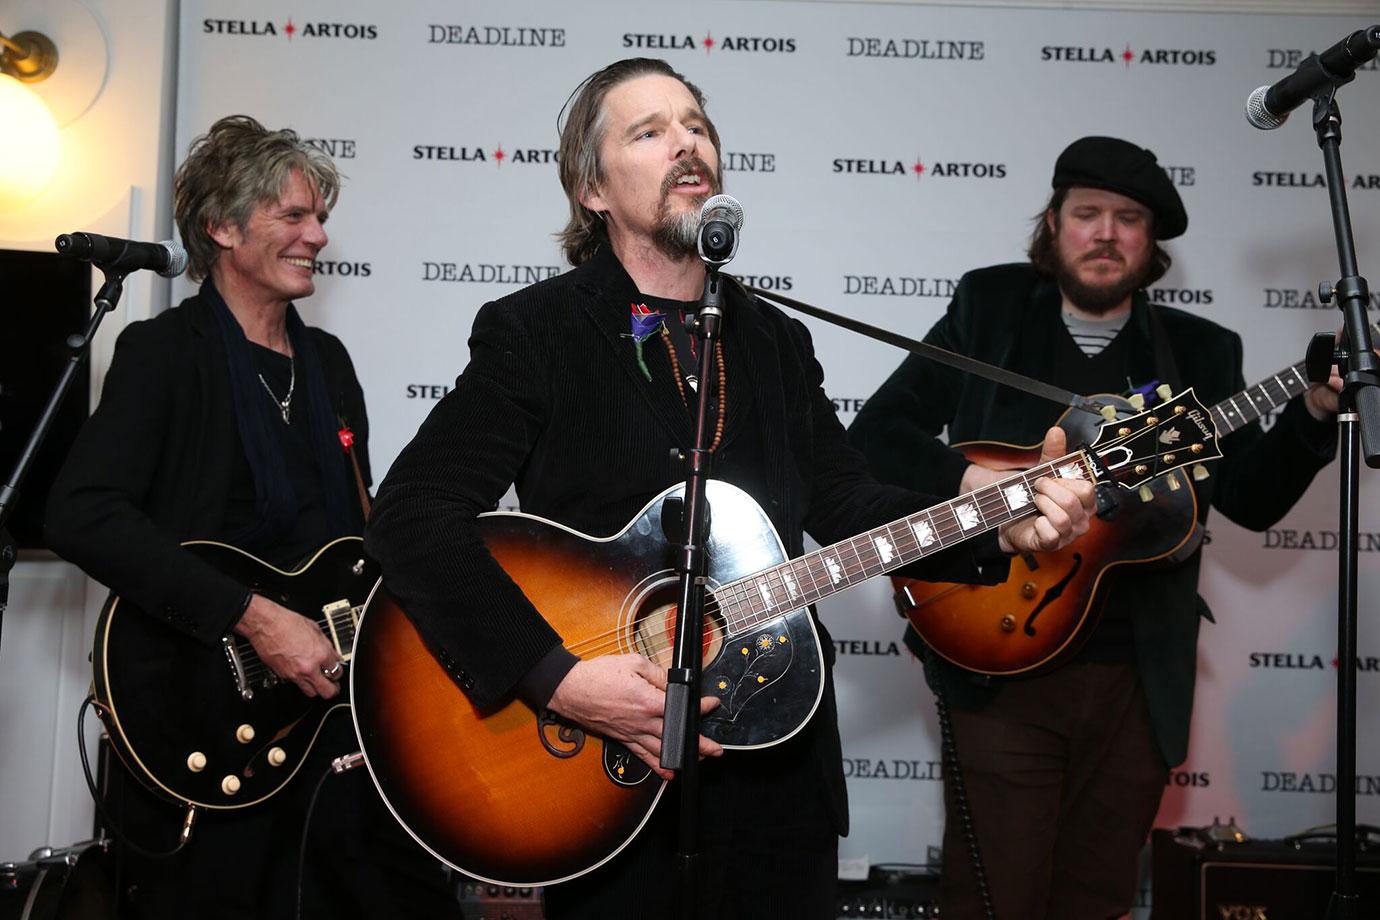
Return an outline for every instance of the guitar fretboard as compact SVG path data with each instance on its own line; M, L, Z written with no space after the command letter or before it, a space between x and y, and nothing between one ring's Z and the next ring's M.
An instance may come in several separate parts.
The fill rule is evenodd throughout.
M986 487L719 587L713 594L730 634L737 634L866 581L963 542L999 526L1035 513L1033 481L1046 476L1092 481L1096 475L1087 453L1080 451L1055 461L1037 466Z
M1209 412L1220 436L1225 435L1263 416L1305 390L1311 385L1304 374L1305 362L1300 362L1250 387L1212 407Z

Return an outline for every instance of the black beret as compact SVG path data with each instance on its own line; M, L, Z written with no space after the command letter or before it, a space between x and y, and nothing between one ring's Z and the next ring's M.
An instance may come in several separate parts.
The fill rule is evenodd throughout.
M1186 231L1188 220L1182 201L1174 185L1151 151L1117 138L1090 136L1075 141L1062 152L1056 161L1052 184L1055 189L1077 186L1104 189L1126 195L1151 209L1155 219L1155 237L1162 240L1175 238Z

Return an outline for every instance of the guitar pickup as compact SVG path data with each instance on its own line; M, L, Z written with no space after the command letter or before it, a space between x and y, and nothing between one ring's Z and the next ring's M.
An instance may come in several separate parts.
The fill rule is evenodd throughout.
M353 620L352 605L348 598L327 604L321 608L330 634L331 641L342 660L349 660L352 649L346 649L337 630L336 615L345 613L352 626L356 625Z

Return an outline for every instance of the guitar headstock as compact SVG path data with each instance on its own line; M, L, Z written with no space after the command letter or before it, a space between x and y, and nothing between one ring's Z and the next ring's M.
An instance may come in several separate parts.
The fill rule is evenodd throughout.
M1135 489L1151 480L1172 470L1220 458L1217 431L1208 410L1199 402L1191 387L1149 409L1104 424L1089 451L1095 458L1099 471L1124 489Z

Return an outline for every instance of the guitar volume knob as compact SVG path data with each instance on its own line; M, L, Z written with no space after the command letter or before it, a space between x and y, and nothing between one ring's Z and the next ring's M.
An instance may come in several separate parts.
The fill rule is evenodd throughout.
M1020 592L1022 597L1026 599L1034 598L1037 592L1037 587L1033 581L1026 581L1021 585Z
M1001 618L1000 625L1001 630L1006 633L1012 633L1015 629L1016 625L1014 616L1010 614L1006 614Z
M280 747L275 746L270 749L267 755L267 760L269 764L275 767L281 766L286 762L287 756L285 750Z
M200 772L207 766L207 757L203 752L197 751L188 755L186 762L187 768L193 772Z
M231 774L225 776L221 782L221 788L223 793L227 795L234 795L241 789L241 782L238 776Z
M255 730L250 724L242 724L236 729L235 736L238 741L243 744L248 744L255 738Z

